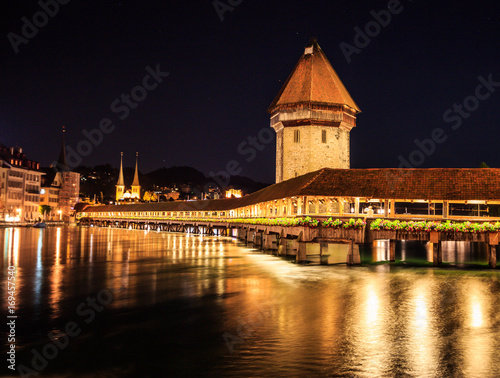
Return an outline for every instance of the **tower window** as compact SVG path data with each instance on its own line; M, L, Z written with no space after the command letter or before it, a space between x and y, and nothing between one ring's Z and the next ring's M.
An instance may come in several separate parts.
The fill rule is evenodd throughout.
M299 143L300 141L300 130L294 130L294 141L295 143Z
M322 143L327 143L327 132L326 130L322 130Z

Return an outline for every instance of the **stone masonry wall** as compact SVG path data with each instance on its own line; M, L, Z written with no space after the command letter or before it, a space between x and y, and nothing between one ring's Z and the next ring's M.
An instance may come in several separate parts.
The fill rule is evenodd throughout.
M315 126L304 126L300 127L287 127L283 129L283 141L279 143L277 138L277 160L276 164L278 180L278 172L283 171L282 181L324 168L350 168L350 148L349 131L337 127ZM282 163L278 157L278 143L283 152ZM295 143L295 131L299 129L300 137L300 141ZM326 144L322 140L322 131L326 129Z

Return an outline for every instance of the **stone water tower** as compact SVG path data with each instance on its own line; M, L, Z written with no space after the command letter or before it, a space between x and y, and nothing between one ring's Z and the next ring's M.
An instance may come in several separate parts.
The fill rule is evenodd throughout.
M271 126L276 132L276 183L324 168L350 168L350 130L356 126L356 115L361 111L346 89L315 39L312 39L289 77L267 111L271 114Z

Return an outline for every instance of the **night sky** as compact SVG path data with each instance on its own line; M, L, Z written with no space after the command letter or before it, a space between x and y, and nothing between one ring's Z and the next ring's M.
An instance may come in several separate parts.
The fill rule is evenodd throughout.
M36 1L3 1L0 6L1 27L0 144L21 146L30 158L47 165L58 158L62 125L66 125L68 150L76 150L79 142L89 139L82 132L98 128L103 118L108 131L114 128L80 163L87 165L110 163L117 168L121 150L127 167L134 164L135 151L139 151L141 172L146 173L157 168L184 165L195 167L206 174L224 170L228 161L236 160L242 168L241 174L265 182L274 182L275 166L274 141L265 145L252 161L238 152L238 146L270 125L267 110L313 35L320 45L361 110L357 126L351 133L351 168L398 167L401 156L408 160L416 148L415 139L422 141L442 129L439 143L421 159L414 153L415 167L478 167L483 160L493 167L500 167L499 139L500 115L500 6L497 1L433 1L401 0L399 6L387 1L306 1L221 0L233 10L218 15L213 1L71 1L59 6L58 13L46 20L38 13L39 30L37 34L17 44L15 53L9 32L22 37L23 17L31 21L41 7ZM370 42L349 56L350 64L340 46L342 42L355 47L356 27L363 30L374 19L373 12L396 10L387 26L376 29L372 22ZM148 68L168 73L146 83L152 90L136 89L136 96L147 96L134 109L124 110L120 98L142 83ZM470 110L458 115L452 107L465 102ZM477 100L476 88L483 81L490 82L489 89L482 87Z

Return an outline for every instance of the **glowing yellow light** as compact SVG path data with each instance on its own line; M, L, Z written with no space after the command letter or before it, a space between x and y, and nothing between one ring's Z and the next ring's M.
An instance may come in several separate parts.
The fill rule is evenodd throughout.
M471 308L470 317L470 321L471 327L475 328L479 328L483 326L484 324L484 320L483 307L481 301L479 297L475 295L474 295L470 297L470 304Z
M228 189L226 192L226 198L230 198L234 196L236 198L241 198L242 196L242 192L241 190L233 189Z

